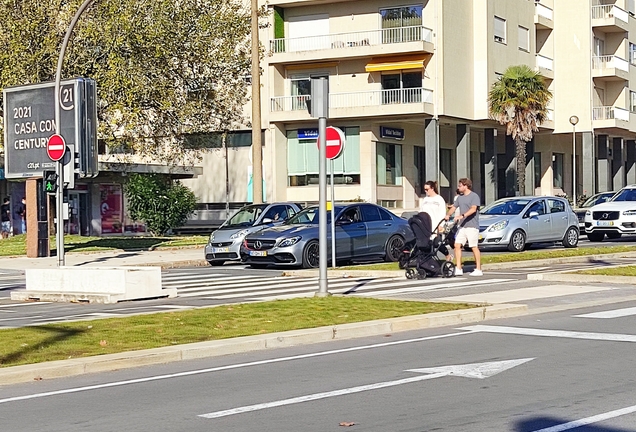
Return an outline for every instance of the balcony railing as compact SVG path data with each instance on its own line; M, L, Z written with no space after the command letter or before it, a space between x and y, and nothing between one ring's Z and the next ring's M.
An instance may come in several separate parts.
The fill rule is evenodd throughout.
M553 70L553 59L537 54L536 57L536 63L537 67L542 68L549 70Z
M364 46L374 46L386 44L420 41L432 42L432 30L422 26L409 26L367 31L303 37L298 38L276 39L270 41L270 50L274 53L280 53L304 51L311 51Z
M601 69L614 68L629 72L629 65L627 60L621 58L613 55L608 55L604 56L592 56L592 69Z
M600 107L593 107L592 115L594 120L612 120L614 119L618 120L629 121L629 112L627 109L611 106L602 106Z
M406 88L402 89L382 90L330 94L329 105L330 108L349 108L398 104L429 103L433 103L433 94L432 90L421 88ZM270 108L272 112L307 110L306 100L311 97L308 95L299 95L297 96L290 96L272 97Z
M553 10L537 2L536 7L536 11L537 15L542 16L548 19L553 20Z
M592 6L592 19L601 19L616 18L628 24L629 17L629 13L624 10L620 8L615 5L600 5L596 6Z

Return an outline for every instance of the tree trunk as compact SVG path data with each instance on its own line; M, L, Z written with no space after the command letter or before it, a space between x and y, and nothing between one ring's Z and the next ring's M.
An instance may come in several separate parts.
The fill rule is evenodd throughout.
M525 180L526 158L526 143L522 138L517 137L515 141L516 153L516 163L517 177L518 193L520 197L526 195L525 186Z

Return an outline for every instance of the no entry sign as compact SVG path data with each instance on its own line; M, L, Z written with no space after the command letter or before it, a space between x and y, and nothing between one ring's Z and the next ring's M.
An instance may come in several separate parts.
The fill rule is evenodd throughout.
M50 159L54 161L58 161L63 158L65 152L66 146L64 139L61 135L55 134L48 139L47 145L47 153Z
M344 149L345 143L345 136L344 132L340 128L330 126L326 128L326 155L327 159L334 159L340 156L340 155ZM319 148L321 139L318 139L317 144Z

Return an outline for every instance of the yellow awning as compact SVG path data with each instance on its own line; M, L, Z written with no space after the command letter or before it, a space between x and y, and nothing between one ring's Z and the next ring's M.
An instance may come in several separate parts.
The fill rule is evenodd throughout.
M388 71L394 70L415 69L422 69L429 56L428 54L423 56L411 57L390 58L372 59L365 67L366 72Z

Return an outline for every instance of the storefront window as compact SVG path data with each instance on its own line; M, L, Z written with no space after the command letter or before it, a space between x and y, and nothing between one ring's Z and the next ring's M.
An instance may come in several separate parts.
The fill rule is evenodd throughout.
M552 164L553 172L553 176L554 180L553 185L555 188L559 188L563 189L563 172L564 168L563 164L564 160L564 154L558 153L553 153L553 160Z
M100 203L102 234L121 234L123 230L122 193L122 186L119 184L100 184Z
M287 134L287 160L288 186L296 186L319 185L319 152L316 143L317 130L289 130ZM345 148L341 155L334 160L334 184L339 185L360 184L360 134L359 127L344 127L345 139ZM331 164L328 160L326 172L330 173ZM330 181L329 174L326 181Z
M381 143L377 143L377 185L402 185L402 145Z

